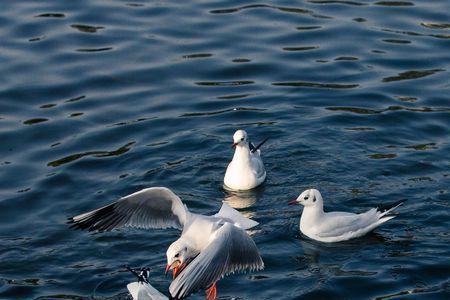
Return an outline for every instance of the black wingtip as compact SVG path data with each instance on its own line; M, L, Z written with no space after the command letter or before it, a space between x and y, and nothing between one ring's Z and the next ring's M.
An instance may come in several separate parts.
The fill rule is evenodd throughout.
M382 213L387 211L398 206L403 203L407 201L407 199L403 199L392 203L387 204L378 206L376 210Z
M264 140L255 147L252 149L251 150L252 153L256 152L262 145L266 143L269 138L270 137L266 137Z

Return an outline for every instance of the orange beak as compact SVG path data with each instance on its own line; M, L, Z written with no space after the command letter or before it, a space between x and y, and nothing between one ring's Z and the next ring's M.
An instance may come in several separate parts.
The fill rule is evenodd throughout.
M173 279L175 279L184 267L183 268L184 264L182 264L179 260L175 260L171 265L167 265L165 269L165 276L172 268L173 274Z
M178 275L180 271L180 267L176 267L174 268L173 269L173 279L175 279Z

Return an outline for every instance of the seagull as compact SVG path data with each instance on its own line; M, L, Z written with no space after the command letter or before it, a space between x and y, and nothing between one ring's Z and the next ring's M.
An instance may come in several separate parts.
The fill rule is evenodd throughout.
M150 284L148 280L150 268L143 268L139 270L134 270L128 267L125 267L136 276L138 280L137 282L128 283L127 288L131 295L133 300L168 300L168 298L157 290Z
M236 149L232 160L228 166L224 178L224 187L231 190L249 190L254 188L263 183L266 177L266 173L263 162L260 155L261 154L259 148L266 142L268 138L264 139L260 144L256 146L253 144L248 142L246 130L237 130L234 134L232 147Z
M154 228L176 228L182 231L180 238L171 244L166 252L167 260L166 273L171 270L173 274L173 280L169 288L170 293L173 299L182 299L201 290L206 290L206 300L212 300L217 298L216 282L224 276L235 272L260 270L264 268L264 263L252 238L247 234L246 230L258 225L257 221L249 220L224 202L219 212L211 216L200 215L190 212L178 196L169 189L164 187L151 187L126 196L113 203L89 212L68 219L72 229L73 228L97 232L107 231L125 226L145 229Z
M300 194L298 198L290 202L289 205L300 204L304 206L300 221L300 231L308 237L314 240L327 243L345 241L354 238L361 237L387 221L389 221L396 216L391 213L406 200L397 201L397 202L371 209L363 213L358 214L345 212L323 212L323 200L319 191L315 189L308 189Z

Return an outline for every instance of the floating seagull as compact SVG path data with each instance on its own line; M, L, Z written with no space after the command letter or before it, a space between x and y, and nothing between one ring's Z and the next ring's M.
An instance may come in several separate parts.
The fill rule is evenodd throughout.
M327 213L323 211L323 200L319 191L315 189L309 189L300 194L299 198L289 202L290 205L297 204L302 204L304 207L300 222L300 228L301 232L310 238L319 241L329 243L343 241L363 236L385 222L395 217L391 213L406 200L397 201L397 202L376 208L373 208L363 213L358 214L343 212L331 212Z
M238 130L234 133L232 146L236 149L232 160L229 164L225 173L224 182L225 187L232 190L248 190L256 187L263 183L266 177L266 172L260 154L259 148L266 142L268 138L264 139L260 144L256 146L253 144L248 142L247 137L247 133L243 130Z
M154 187L145 189L124 197L113 203L95 210L70 218L71 227L96 232L107 231L124 226L142 228L165 228L172 227L182 230L181 237L170 245L167 251L167 262L166 273L172 269L174 279L171 284L169 289L171 296L175 299L182 299L200 290L206 290L208 300L217 299L216 282L224 276L236 272L250 270L250 271L263 269L264 265L255 243L245 230L258 225L258 223L245 217L224 202L219 212L211 216L207 216L191 213L178 197L169 189L162 187Z
M150 268L143 268L138 270L134 270L128 267L125 267L138 278L137 282L128 283L127 287L133 299L134 300L168 300L168 298L157 290L150 284L148 280Z

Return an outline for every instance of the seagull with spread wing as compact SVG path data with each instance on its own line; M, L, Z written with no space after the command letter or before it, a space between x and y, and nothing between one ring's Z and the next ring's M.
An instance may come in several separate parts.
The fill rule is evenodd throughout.
M182 299L200 290L206 290L206 299L212 300L217 298L216 282L226 275L236 272L260 270L265 267L255 243L245 230L258 225L258 223L245 217L224 202L219 212L211 216L206 216L190 212L177 195L167 188L161 187L152 187L137 192L124 197L113 203L89 212L68 219L72 228L98 232L107 231L125 226L148 229L153 228L176 228L182 231L180 238L171 244L166 252L167 258L166 273L172 269L173 279L169 289L171 296L175 299Z

